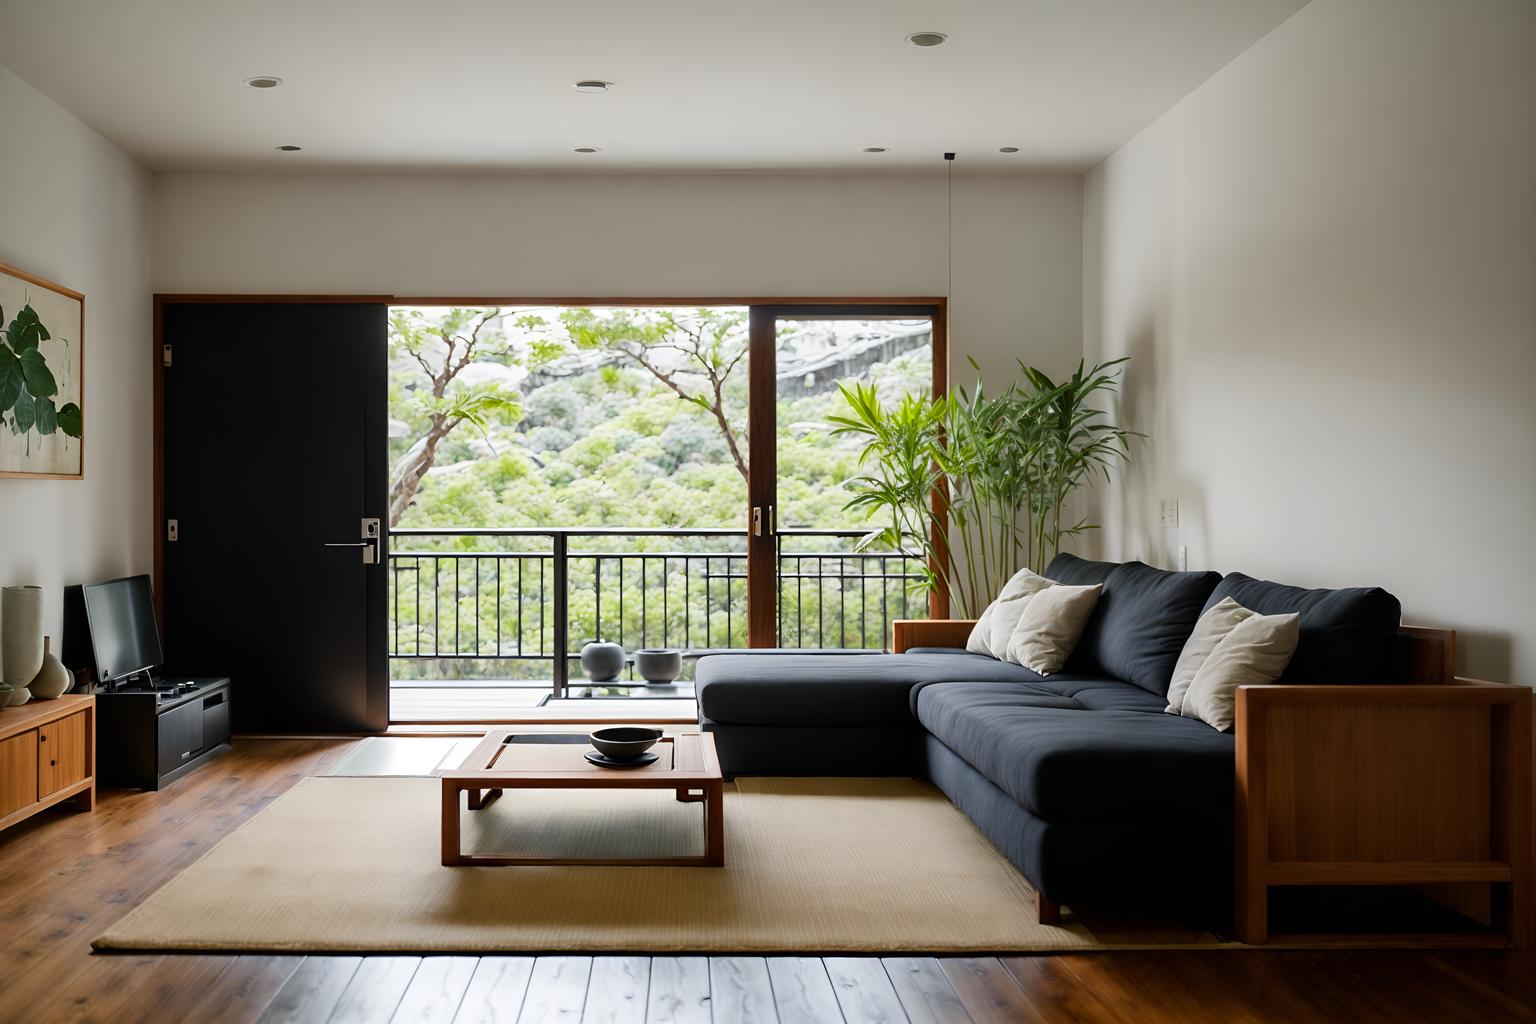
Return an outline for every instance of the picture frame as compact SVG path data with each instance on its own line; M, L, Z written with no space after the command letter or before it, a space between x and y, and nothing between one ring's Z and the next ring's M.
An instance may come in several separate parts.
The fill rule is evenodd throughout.
M0 478L79 480L84 478L84 294L0 262Z

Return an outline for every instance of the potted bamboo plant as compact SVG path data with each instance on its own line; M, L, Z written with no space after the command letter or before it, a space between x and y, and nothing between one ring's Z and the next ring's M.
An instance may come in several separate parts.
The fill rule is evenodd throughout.
M1021 362L1021 378L996 397L986 394L979 378L974 390L958 389L936 400L910 394L888 404L870 383L840 384L849 414L830 417L835 433L863 438L860 466L867 472L847 482L852 495L845 508L861 511L880 525L860 540L860 549L885 546L920 555L927 569L920 583L927 590L944 583L960 616L976 617L1011 575L1024 566L1040 573L1066 540L1096 527L1085 518L1072 519L1065 510L1071 495L1095 476L1108 480L1112 465L1129 457L1129 438L1141 435L1106 422L1106 412L1091 405L1095 395L1118 390L1121 358L1087 368L1081 361L1073 375L1060 382ZM948 501L932 501L941 488L947 488Z

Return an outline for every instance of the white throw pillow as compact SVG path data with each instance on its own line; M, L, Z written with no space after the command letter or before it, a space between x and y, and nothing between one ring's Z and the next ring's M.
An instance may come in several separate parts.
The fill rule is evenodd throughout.
M1165 712L1180 715L1187 690L1196 674L1220 641L1224 638L1241 622L1258 614L1242 606L1228 596L1200 616L1176 663L1167 696L1168 702Z
M1224 733L1235 727L1235 692L1240 685L1270 685L1282 674L1294 654L1299 638L1299 614L1254 615L1237 624L1215 647L1196 673L1184 696L1181 715L1203 721Z
M985 654L1001 659L1005 656L1008 641L1030 597L1054 585L1052 581L1027 569L1022 569L1009 579L996 598L982 613L968 638L966 649L973 653Z
M990 623L996 600L986 607L976 621L966 643L966 650L971 653L986 655L991 655L987 643L990 632Z
M1028 601L1008 641L1006 659L1045 676L1059 672L1075 647L1102 592L1102 585L1074 586L1055 584L1033 595Z

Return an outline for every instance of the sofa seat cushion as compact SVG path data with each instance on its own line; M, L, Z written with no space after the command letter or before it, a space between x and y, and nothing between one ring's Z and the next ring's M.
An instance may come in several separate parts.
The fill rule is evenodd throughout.
M1032 682L1042 677L1019 666L986 656L963 654L878 654L858 656L789 653L709 655L698 660L695 676L696 693L702 716L717 723L764 725L914 725L909 695L918 684L958 680Z
M1051 677L1026 685L1072 698L1081 709L1093 711L1108 710L1162 713L1166 705L1165 700L1149 692L1116 680L1087 677Z
M1231 816L1235 739L1196 721L1145 710L1088 710L1075 698L1019 684L951 683L924 687L917 695L918 720L932 735L1034 815L1053 821L1123 817L1154 819L1176 812Z
M1222 579L1206 603L1210 608L1228 596L1245 608L1263 615L1299 614L1300 636L1294 655L1277 682L1304 684L1397 683L1407 680L1407 664L1398 638L1402 610L1398 598L1381 588L1304 589L1232 573Z
M1116 564L1087 561L1068 554L1060 554L1049 565L1046 575L1064 582L1081 583L1102 582L1103 592L1065 670L1078 675L1100 675L1129 682L1160 696L1166 695L1177 659L1221 577L1216 572L1173 572L1134 561Z

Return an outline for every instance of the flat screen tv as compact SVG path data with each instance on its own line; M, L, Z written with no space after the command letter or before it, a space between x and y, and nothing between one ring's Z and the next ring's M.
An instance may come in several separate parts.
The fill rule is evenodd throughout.
M164 658L157 627L150 576L140 575L87 585L82 588L85 610L98 683L105 684L151 670L163 664Z

